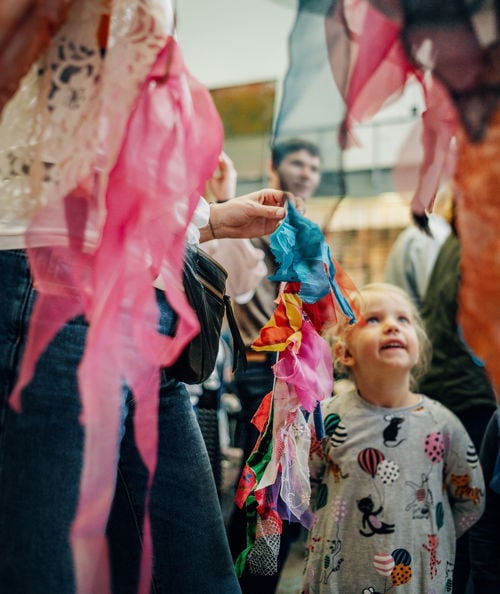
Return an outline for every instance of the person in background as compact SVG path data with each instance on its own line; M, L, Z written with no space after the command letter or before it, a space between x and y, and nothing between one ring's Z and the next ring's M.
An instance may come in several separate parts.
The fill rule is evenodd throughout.
M385 281L398 286L406 291L420 310L426 292L431 272L440 249L450 232L451 208L452 193L450 187L444 186L437 195L432 213L428 216L429 234L413 223L404 229L397 238L390 251L386 262L385 273Z
M471 572L474 594L500 592L500 416L498 407L489 422L481 446L480 457L486 485L486 504L484 513L481 518L472 528L469 533L469 539Z
M279 284L266 278L274 273L276 265L270 248L269 237L260 237L251 241L255 250L263 254L267 275L253 288L249 287L249 292L233 298L233 309L247 352L248 366L246 370L237 369L234 375L233 388L241 403L241 409L237 417L235 432L235 446L243 450L242 467L256 444L258 432L251 421L265 395L272 390L274 379L272 366L275 362L275 354L253 351L251 345L258 338L261 328L270 320L275 308L275 300L278 294ZM306 140L294 138L277 143L272 147L269 168L269 183L270 187L290 192L306 201L317 191L321 177L321 156L318 146ZM278 562L278 573L271 576L257 576L247 573L239 580L244 593L274 593L292 540L298 536L300 526L285 523ZM228 536L234 560L246 546L246 512L234 506L228 524ZM241 258L230 248L230 241L220 246L215 257L228 269L229 273L241 274L243 267Z
M473 444L457 417L443 405L414 390L415 379L428 361L430 346L415 306L405 291L394 285L375 283L363 287L355 298L362 314L352 326L343 318L333 329L335 367L354 381L354 389L326 399L321 406L326 436L320 443L313 435L310 453L310 468L313 509L317 518L311 530L303 584L303 594L323 594L387 592L397 585L406 593L448 592L453 579L456 537L468 530L479 518L484 506L484 486L482 473Z
M419 381L419 390L440 402L456 414L465 427L477 451L480 449L482 439L488 423L496 407L496 398L490 381L482 362L476 358L464 340L458 322L460 275L460 260L461 248L453 215L451 221L452 231L442 246L432 271L422 306L421 313L432 347L432 358L428 370ZM469 536L467 532L457 543L457 553L453 594L461 594L468 593L469 571Z

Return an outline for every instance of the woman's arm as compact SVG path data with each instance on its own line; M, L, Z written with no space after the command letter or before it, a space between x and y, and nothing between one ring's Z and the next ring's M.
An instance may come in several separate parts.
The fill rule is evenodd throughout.
M200 228L200 243L211 239L232 238L250 238L271 234L279 225L286 213L285 204L289 199L296 206L298 210L304 212L304 205L301 199L287 192L270 189L265 189L223 202L211 204L209 225Z

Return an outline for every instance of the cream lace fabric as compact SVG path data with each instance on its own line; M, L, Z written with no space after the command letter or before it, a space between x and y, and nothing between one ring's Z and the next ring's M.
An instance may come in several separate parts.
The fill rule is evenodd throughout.
M48 49L23 79L18 91L4 109L0 123L0 248L23 247L23 232L40 207L51 201L60 200L79 184L97 181L99 187L105 189L108 175L116 159L129 114L141 84L173 26L171 0L75 0L68 19L52 40ZM98 32L109 21L107 48ZM52 229L53 236L65 238L65 229ZM102 216L104 192L99 197Z

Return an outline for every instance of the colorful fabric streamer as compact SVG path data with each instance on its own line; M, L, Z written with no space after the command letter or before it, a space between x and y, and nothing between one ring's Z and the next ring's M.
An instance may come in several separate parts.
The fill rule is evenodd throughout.
M272 392L263 401L253 421L262 433L247 462L238 486L235 503L247 511L247 546L237 559L236 570L240 576L246 567L253 573L265 575L276 572L282 519L298 522L309 528L314 520L309 505L311 493L309 480L308 459L311 435L307 419L310 413L318 410L319 403L331 394L333 389L333 368L330 347L320 334L327 324L335 321L337 314L355 322L355 314L350 302L353 288L353 283L339 284L339 266L334 264L321 232L317 225L299 214L289 203L287 217L271 237L270 245L279 267L272 279L283 283L274 314L252 346L257 350L277 352L278 359L274 366L275 384ZM316 432L320 436L323 428L317 427ZM321 421L321 417L315 414L313 419Z

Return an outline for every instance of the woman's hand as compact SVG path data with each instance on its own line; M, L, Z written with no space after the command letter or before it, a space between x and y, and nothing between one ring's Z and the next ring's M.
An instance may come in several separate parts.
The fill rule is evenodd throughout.
M271 234L279 225L286 213L285 205L287 201L291 201L299 212L305 212L304 201L288 192L270 189L264 189L228 201L211 205L210 214L210 224L200 229L200 242L216 238L251 238Z

